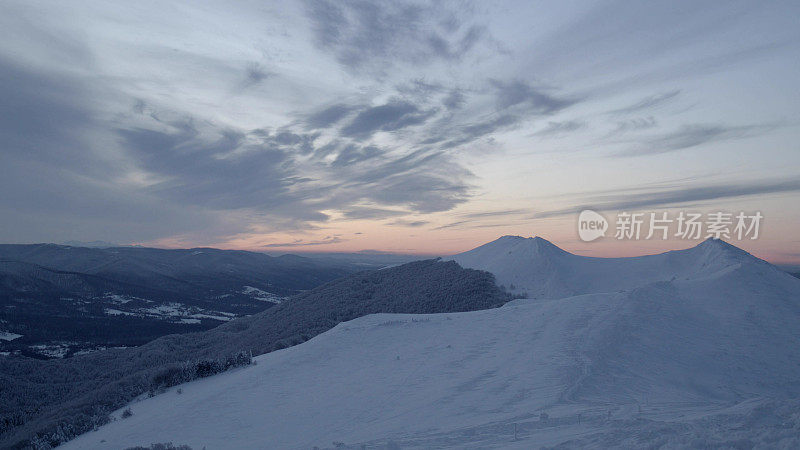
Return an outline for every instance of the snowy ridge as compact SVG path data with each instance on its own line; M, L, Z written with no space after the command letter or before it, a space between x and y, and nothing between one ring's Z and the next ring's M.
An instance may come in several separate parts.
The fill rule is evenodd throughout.
M712 240L691 249L644 257L600 261L568 254L543 240L504 238L465 254L506 271L497 276L515 277L527 288L537 287L545 299L516 301L496 309L462 313L420 315L376 314L345 322L303 344L257 357L257 365L183 385L181 395L173 391L129 405L134 414L70 442L64 448L119 448L169 441L198 448L330 448L338 441L350 448L384 448L390 442L402 448L528 448L561 445L569 447L742 446L742 442L769 447L797 448L800 436L800 281L732 246ZM524 271L503 260L504 255L527 259L552 272L525 281ZM549 299L559 288L599 292ZM581 279L591 273L604 279ZM627 271L614 279L614 269Z
M492 242L449 258L463 267L489 271L495 275L497 283L511 292L530 298L557 298L590 293L612 292L631 289L658 281L671 281L677 279L692 279L710 276L741 263L768 264L737 248L720 240L707 240L693 248L660 254L629 258L605 258L587 257L571 254L540 237L526 238L515 236L504 236Z

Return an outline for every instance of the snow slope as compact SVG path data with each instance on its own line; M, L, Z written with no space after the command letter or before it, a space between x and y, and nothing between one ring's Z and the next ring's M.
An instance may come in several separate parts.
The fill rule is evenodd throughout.
M616 287L610 280L583 279L575 274L615 275L594 258L576 259L541 240L520 248L510 239L495 241L527 256L548 255L548 263L571 268L571 272L552 271L543 286L521 278L526 288L538 288L544 299L517 300L501 308L474 312L424 315L376 314L346 322L304 344L258 357L256 365L183 385L181 395L173 391L128 405L134 413L66 444L64 448L119 448L168 441L198 448L327 448L341 442L352 448L385 448L389 444L405 448L528 448L563 444L568 447L720 446L800 447L800 281L730 245L711 240L689 250L648 257L606 261L613 267L627 270ZM548 298L572 280L583 282L572 290L598 292L562 298ZM525 273L497 257L490 262L510 272ZM658 269L673 271L659 276Z

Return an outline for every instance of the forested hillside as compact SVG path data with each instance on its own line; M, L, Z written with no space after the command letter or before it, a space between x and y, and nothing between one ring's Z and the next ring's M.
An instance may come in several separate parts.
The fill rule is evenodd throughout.
M111 350L60 360L43 361L24 358L7 358L0 361L0 411L3 429L1 445L21 444L37 433L52 444L93 428L104 421L108 412L149 391L155 392L168 385L239 364L241 353L257 355L303 342L345 321L369 314L381 312L404 313L427 313L468 311L497 307L510 300L510 296L499 289L490 273L459 267L456 263L425 260L383 270L361 272L302 293L256 315L236 319L205 332L166 336L137 348Z

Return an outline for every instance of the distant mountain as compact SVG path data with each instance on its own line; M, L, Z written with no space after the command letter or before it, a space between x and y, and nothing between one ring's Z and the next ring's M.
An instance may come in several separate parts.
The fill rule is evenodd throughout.
M61 357L95 349L140 345L160 336L208 329L232 318L261 312L284 298L364 268L339 261L322 261L291 255L273 257L258 253L205 248L170 250L136 247L92 248L47 244L28 245L0 245L0 332L11 332L22 336L12 341L0 341L0 351L42 357Z
M46 430L49 442L57 443L65 436L90 429L110 411L159 384L165 379L181 372L187 363L222 360L242 350L256 355L296 345L332 328L341 322L374 313L429 313L473 310L498 307L512 298L498 289L491 273L461 268L455 263L426 260L381 270L360 272L296 295L260 313L236 319L205 332L165 336L137 348L115 349L59 360L37 360L26 358L0 358L0 444L1 448L31 437L34 432Z
M415 261L434 258L439 255L424 255L398 254L382 252L372 252L367 251L363 252L348 253L340 252L323 252L318 253L310 252L304 253L301 255L321 261L325 261L334 263L360 265L365 267L388 266L393 266Z
M721 241L707 241L691 249L638 258L585 258L571 255L540 239L505 238L458 257L463 263L495 268L497 275L541 297L513 301L500 308L471 312L421 315L376 314L343 323L301 345L255 358L258 364L175 388L152 398L128 404L129 418L114 411L116 420L63 446L68 449L123 448L155 442L173 442L198 448L598 448L800 448L800 281L748 253ZM349 286L372 285L372 279L355 277ZM236 320L218 329L235 328Z
M495 275L498 283L511 292L530 298L558 298L582 294L612 292L631 289L654 282L695 279L706 277L724 267L753 257L745 252L723 241L710 239L690 249L666 252L661 254L627 258L606 258L588 257L571 254L540 237L526 238L515 236L506 236L466 252L448 258L465 267L489 271Z
M223 291L231 287L240 287L242 282L255 283L255 287L268 290L278 295L290 295L347 273L344 264L322 264L315 260L293 255L274 257L264 254L245 251L199 248L171 250L139 247L91 248L43 244L29 245L0 245L0 259L33 263L50 269L89 274L166 290L176 290L183 292L187 289L203 292L210 289ZM332 269L339 272L333 277L329 276Z
M68 246L79 247L100 248L121 247L124 245L121 245L104 241L88 241L90 242L82 241L78 241L72 240L63 242L62 245Z

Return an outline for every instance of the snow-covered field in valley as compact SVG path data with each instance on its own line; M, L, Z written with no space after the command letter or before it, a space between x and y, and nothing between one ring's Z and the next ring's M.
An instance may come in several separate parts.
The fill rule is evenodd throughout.
M711 240L691 249L641 258L602 259L573 256L542 240L506 237L454 259L465 266L481 266L495 273L499 283L513 283L536 298L514 301L500 308L474 312L422 315L376 314L345 322L301 345L257 357L255 365L183 385L129 405L133 415L124 419L118 410L113 422L67 443L63 448L90 449L123 448L160 442L189 445L193 448L388 448L535 448L553 446L607 448L670 447L799 448L800 436L800 281L728 244Z

